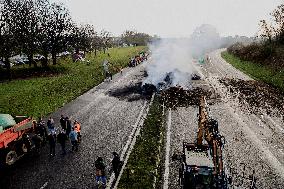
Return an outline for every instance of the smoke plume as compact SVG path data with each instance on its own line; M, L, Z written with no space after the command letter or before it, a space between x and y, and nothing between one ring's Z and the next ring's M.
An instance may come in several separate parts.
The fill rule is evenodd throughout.
M174 86L178 85L185 88L190 88L191 75L193 71L192 60L191 53L190 52L188 43L181 39L162 39L150 45L149 47L151 54L151 58L148 65L147 65L146 69L148 76L144 82L145 83L152 84L156 86L160 83L163 82L166 76L170 74L171 80L171 85Z

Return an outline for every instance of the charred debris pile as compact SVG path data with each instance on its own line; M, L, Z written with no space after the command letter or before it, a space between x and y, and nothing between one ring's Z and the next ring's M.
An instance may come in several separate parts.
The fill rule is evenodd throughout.
M284 95L281 91L262 82L253 80L246 81L242 80L232 79L225 78L227 79L220 79L221 84L222 83L230 89L230 93L234 95L238 98L241 103L248 103L249 107L249 110L254 112L257 113L261 113L260 110L265 110L267 114L271 114L273 112L272 111L276 109L278 111L273 113L283 114L284 112Z
M200 99L202 96L206 96L209 100L209 102L213 103L212 99L215 99L215 95L212 91L208 90L198 87L187 90L181 87L177 86L173 87L171 87L161 92L161 99L165 106L169 107L174 109L178 107L186 107L190 106L199 105Z

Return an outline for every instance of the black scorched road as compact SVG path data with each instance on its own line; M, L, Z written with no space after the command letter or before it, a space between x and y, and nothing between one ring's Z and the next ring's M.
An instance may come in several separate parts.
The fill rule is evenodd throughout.
M29 189L34 188L95 188L95 169L94 162L98 156L103 157L107 165L107 173L109 178L110 163L112 156L111 152L115 151L120 154L126 151L125 147L139 116L147 104L144 99L140 94L138 83L143 80L144 68L143 64L133 68L124 70L122 75L119 74L115 75L114 80L109 82L107 81L92 89L57 111L51 115L54 119L58 128L59 126L59 119L61 114L68 116L73 120L75 119L81 121L82 131L82 142L79 147L79 152L68 152L66 156L61 156L60 145L56 145L56 157L48 157L49 150L47 145L41 151L41 155L37 157L33 156L26 157L18 162L14 166L1 171L0 188L25 188ZM69 141L66 149L70 149Z

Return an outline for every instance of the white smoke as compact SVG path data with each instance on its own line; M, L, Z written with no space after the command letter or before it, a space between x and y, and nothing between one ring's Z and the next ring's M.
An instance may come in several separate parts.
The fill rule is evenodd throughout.
M149 46L151 54L151 58L148 65L147 65L146 69L148 76L144 82L145 83L152 84L156 86L161 82L163 82L166 76L170 73L171 78L172 82L171 86L175 86L177 85L186 88L190 88L190 84L191 76L193 71L192 60L191 54L189 50L189 44L181 39L162 39Z

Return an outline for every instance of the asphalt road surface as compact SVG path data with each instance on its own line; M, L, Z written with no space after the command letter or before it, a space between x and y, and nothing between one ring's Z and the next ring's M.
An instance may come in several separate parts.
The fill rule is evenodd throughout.
M73 120L77 120L81 122L82 132L82 141L77 152L73 152L69 151L71 147L68 141L67 150L67 155L63 156L61 154L60 144L56 146L56 153L55 157L49 157L49 150L48 145L43 148L39 157L32 156L28 156L22 159L11 167L1 171L0 178L1 176L0 188L24 188L29 189L52 188L56 189L63 188L95 188L95 168L94 163L97 157L102 156L107 165L108 179L110 176L109 172L112 156L112 152L115 151L120 154L127 151L126 145L133 130L136 126L139 115L145 108L149 101L141 97L139 93L138 83L142 81L144 76L144 63L134 68L128 68L123 70L123 74L116 74L112 81L106 81L76 99L51 115L55 121L56 126L60 128L59 120L61 114L68 116Z
M247 80L252 79L236 69L222 59L220 55L221 50L209 53L210 61L200 67L196 65L196 69L204 76L203 81L193 82L193 86L202 86L210 89L219 94L221 99L210 107L210 116L219 121L219 131L226 139L226 144L224 150L224 156L227 173L233 177L233 184L232 188L250 188L251 182L249 178L255 170L256 182L256 188L272 189L283 188L284 184L284 144L283 140L284 132L283 120L279 116L271 117L267 115L257 115L248 112L246 107L230 96L227 88L219 83L218 79L226 77ZM175 153L182 151L182 142L196 142L198 123L197 115L198 111L198 106L191 106L186 108L184 107L171 110L170 116L166 119L171 122L170 133L170 157ZM170 161L169 175L165 175L169 180L167 188L179 188L178 177L179 162Z

